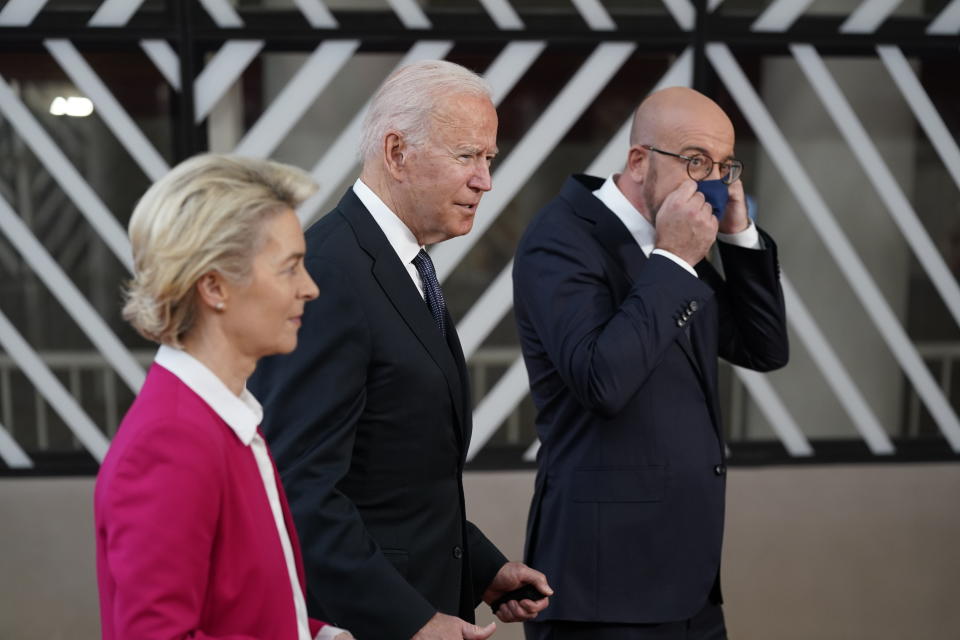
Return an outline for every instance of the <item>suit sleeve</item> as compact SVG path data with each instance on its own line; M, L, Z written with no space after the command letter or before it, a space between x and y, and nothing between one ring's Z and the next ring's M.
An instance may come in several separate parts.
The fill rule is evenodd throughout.
M547 223L542 221L522 242L514 267L514 289L521 339L534 334L567 387L584 407L606 416L615 415L643 384L682 329L677 326L677 319L693 300L702 305L714 296L712 289L666 257L653 254L635 276L632 288L624 300L618 304L609 285L612 261L603 259L604 249L588 230Z
M789 347L784 300L779 275L776 244L770 236L758 229L762 239L762 250L739 247L728 243L717 242L725 275L722 279L708 262L698 266L698 272L715 290L719 306L719 355L735 365L759 371L769 371L785 366L789 357Z
M495 545L482 532L476 525L468 521L466 525L467 539L471 562L471 569L473 600L474 607L482 602L483 593L492 582L497 573L508 561Z
M360 639L408 640L437 612L430 603L404 579L370 536L355 505L337 487L350 468L358 421L365 407L365 389L372 351L367 321L349 279L334 263L316 256L306 264L320 291L319 298L306 306L297 349L289 355L263 359L248 386L265 404L264 428L281 474L301 543L307 579L309 613L349 630Z
M164 424L145 431L118 463L116 471L102 497L106 540L106 561L116 584L113 610L115 635L119 638L155 638L213 640L256 640L246 635L211 636L199 628L210 568L209 561L215 540L223 480L222 459L214 444L190 424Z

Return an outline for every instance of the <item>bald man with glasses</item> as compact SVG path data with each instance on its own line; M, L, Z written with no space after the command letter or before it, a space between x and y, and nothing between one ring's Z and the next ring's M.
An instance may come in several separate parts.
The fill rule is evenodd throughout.
M673 87L652 94L636 109L624 170L605 179L575 174L532 221L519 245L514 266L515 314L537 414L538 471L527 531L526 563L550 576L555 594L535 622L525 623L528 640L710 640L726 638L720 591L720 566L725 494L725 447L717 394L717 358L764 372L784 366L789 358L785 315L775 243L749 219L741 176L744 165L734 157L734 130L730 119L712 100L693 90ZM705 258L716 241L724 276Z

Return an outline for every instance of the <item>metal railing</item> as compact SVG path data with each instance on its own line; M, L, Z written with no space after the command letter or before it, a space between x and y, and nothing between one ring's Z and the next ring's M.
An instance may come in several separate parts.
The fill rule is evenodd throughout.
M48 351L39 353L43 361L85 407L94 406L99 410L89 416L111 438L130 402L129 391L103 357L96 351ZM17 365L8 355L0 353L0 421L14 439L32 452L76 451L82 448L75 438L70 438L67 447L56 447L51 436L51 411L41 394L30 385L30 399L19 398L14 378L21 374ZM482 398L520 353L514 347L489 347L477 350L469 362L473 398ZM956 402L955 377L960 374L960 342L930 342L917 345L919 352L934 374L946 396ZM497 440L500 444L526 446L534 439L533 426L521 417L522 406L518 406L500 428ZM907 439L923 436L923 418L920 401L914 389L909 389L906 398L906 409L897 435ZM734 439L746 432L738 428L746 419L746 407L749 397L742 385L733 376L729 396L727 423L733 425ZM134 357L146 368L155 356L153 350L133 351ZM89 402L91 393L97 395L94 402Z
M960 371L960 343L950 342L931 342L917 345L919 353L937 380L947 399L957 405L959 391L954 392L954 371ZM921 436L922 414L922 403L917 393L911 387L907 400L907 410L902 433L903 437L914 438Z
M65 351L47 351L38 353L44 363L88 412L91 403L101 410L89 416L111 438L129 404L129 390L98 351ZM0 421L14 439L22 444L33 443L28 449L39 452L53 451L51 435L51 411L37 387L29 386L32 399L15 401L14 376L22 375L16 362L6 354L0 353ZM132 351L136 360L146 367L153 360L155 350ZM79 451L82 445L74 438L70 438L67 450ZM91 393L96 395L96 402L89 402Z

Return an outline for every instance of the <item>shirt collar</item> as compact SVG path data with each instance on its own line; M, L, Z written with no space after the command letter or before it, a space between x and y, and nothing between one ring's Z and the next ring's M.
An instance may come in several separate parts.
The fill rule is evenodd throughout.
M616 174L611 174L599 189L593 191L593 195L597 198L620 219L632 236L640 246L645 255L649 257L656 244L656 234L654 226L642 215L626 197L615 183Z
M202 363L187 352L162 344L155 358L155 363L168 370L209 405L231 428L242 443L249 446L263 417L262 407L252 394L245 388L238 397L215 374Z
M388 241L404 265L409 264L417 255L422 248L409 228L403 222L381 199L377 194L358 178L353 186L353 190L362 203L367 209L385 235Z

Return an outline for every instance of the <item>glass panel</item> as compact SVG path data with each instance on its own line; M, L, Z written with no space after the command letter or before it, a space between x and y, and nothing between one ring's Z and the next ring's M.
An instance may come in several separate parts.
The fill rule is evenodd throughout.
M910 247L884 202L797 64L789 55L762 56L733 44L737 58L819 194L954 407L960 409L960 328ZM705 90L729 113L737 131L737 154L745 163L744 186L759 202L759 223L778 240L782 269L883 427L894 437L937 443L943 438L871 318L874 310L865 307L796 196L797 176L783 175L706 60ZM671 63L678 51L647 41L563 133L559 143L529 168L529 177L444 285L451 313L462 319L510 261L520 235L536 211L554 196L568 174L585 170ZM866 48L857 56L825 56L824 61L951 273L960 280L960 188L881 62ZM0 192L116 334L147 364L154 350L120 319L120 286L128 274L57 179L6 117L0 117ZM150 181L98 108L85 117L50 114L56 98L84 97L37 38L17 50L9 42L0 53L0 74L122 227ZM132 397L52 294L0 232L0 307L103 429L110 431ZM287 24L302 29L294 0L231 0L236 8L275 19L271 41L194 134L214 150L230 151L268 110L315 46L284 37ZM168 165L175 162L181 94L172 90L132 36L113 32L99 40L86 31L77 41L81 54ZM273 158L312 170L379 84L404 55L399 44L372 40L352 57L270 153ZM805 434L816 441L863 441L799 332L793 327L791 365L766 377ZM554 43L549 46L500 105L499 158L494 165L494 182L503 180L497 173L593 49L591 44ZM0 353L0 418L25 448L38 455L75 455L76 443L11 360ZM960 96L955 88L955 47L945 56L934 41L913 40L909 49L912 68L955 143L960 137ZM780 447L776 432L730 367L722 365L720 393L727 432L738 456L745 444ZM506 313L469 362L478 403L520 354L511 313ZM508 452L515 461L534 439L534 410L527 397L491 438L488 452ZM483 73L511 35L494 29L474 41L458 43L447 57ZM81 25L103 0L52 0L26 33L68 19ZM725 0L709 23L740 29L770 6L769 0ZM559 17L564 29L583 27L570 0L515 0L511 4L522 13ZM805 11L810 29L840 20L862 3L816 1ZM602 0L611 16L667 15L661 0ZM163 27L173 6L162 0L147 0L134 16L133 26ZM901 2L892 16L934 18L947 6L946 0ZM321 211L329 210L359 174L355 157L337 158L344 168ZM422 0L421 6L435 13L484 12L479 0ZM330 10L394 13L387 0L326 0ZM623 20L620 24L641 30L661 20ZM199 4L192 12L199 24L212 28ZM198 48L206 55L220 47L207 39ZM488 195L478 215L495 215ZM45 23L44 12L61 13Z

